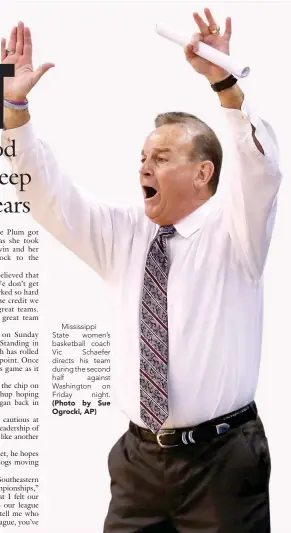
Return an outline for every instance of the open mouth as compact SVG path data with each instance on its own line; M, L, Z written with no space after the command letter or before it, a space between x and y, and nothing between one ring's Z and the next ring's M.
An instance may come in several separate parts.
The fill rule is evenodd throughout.
M143 189L145 193L145 198L147 199L152 198L157 194L157 190L152 187L148 186L143 186Z

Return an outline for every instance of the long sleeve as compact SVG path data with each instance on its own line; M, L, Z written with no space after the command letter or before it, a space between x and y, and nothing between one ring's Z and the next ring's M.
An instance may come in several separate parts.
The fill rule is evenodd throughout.
M277 206L277 195L281 180L281 174L278 161L278 148L275 135L270 125L265 121L259 118L250 108L249 103L245 100L241 110L223 109L229 125L234 144L234 150L233 167L230 182L230 188L225 207L230 235L238 258L250 279L256 282L260 280L263 273L274 225ZM255 135L264 150L263 155L256 146L252 134L252 124L255 128Z
M13 172L30 174L31 182L23 192L16 191L20 200L30 202L30 213L35 220L69 249L76 254L99 274L104 279L111 280L118 270L121 254L132 242L135 224L135 211L121 208L110 207L104 204L92 202L79 189L60 169L49 147L37 138L30 121L23 126L2 132L2 147L8 146L14 138L16 156L7 158Z

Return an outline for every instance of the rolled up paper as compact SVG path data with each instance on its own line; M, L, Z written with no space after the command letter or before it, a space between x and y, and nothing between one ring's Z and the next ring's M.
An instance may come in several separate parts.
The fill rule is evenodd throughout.
M250 73L250 68L236 60L232 57L202 42L199 42L198 49L195 53L201 57L213 63L239 78L245 77ZM185 36L177 33L173 31L164 24L160 23L156 25L156 30L158 34L184 47L192 41Z

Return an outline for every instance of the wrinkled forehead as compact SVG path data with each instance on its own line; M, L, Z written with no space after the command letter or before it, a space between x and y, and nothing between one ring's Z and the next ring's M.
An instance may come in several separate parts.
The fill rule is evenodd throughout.
M145 141L143 149L144 152L149 152L152 150L158 150L169 149L174 152L188 151L193 148L193 132L188 125L184 124L167 124L159 127L152 131L148 136Z

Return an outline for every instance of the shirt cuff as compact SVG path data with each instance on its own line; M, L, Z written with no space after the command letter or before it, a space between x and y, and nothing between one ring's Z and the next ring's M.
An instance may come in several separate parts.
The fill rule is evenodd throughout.
M258 127L259 118L252 108L248 100L245 96L242 104L241 109L236 109L221 107L222 110L229 124L234 127L236 131L240 132L244 132L249 131L250 125L252 123L254 127Z
M269 162L277 163L279 158L279 151L276 136L272 128L268 122L259 117L249 99L245 97L242 105L241 110L225 108L221 107L226 118L232 134L237 142L240 143L246 140L246 136L250 137L252 147L259 152L260 156L262 155L256 147L251 135L246 135L252 133L251 126L252 125L256 128L255 136L263 148L265 156Z
M15 140L15 151L16 155L17 155L32 147L35 143L36 137L32 126L31 119L27 123L22 126L15 128L11 129L3 130L1 137L1 146L4 148L9 145L11 145L12 141Z

